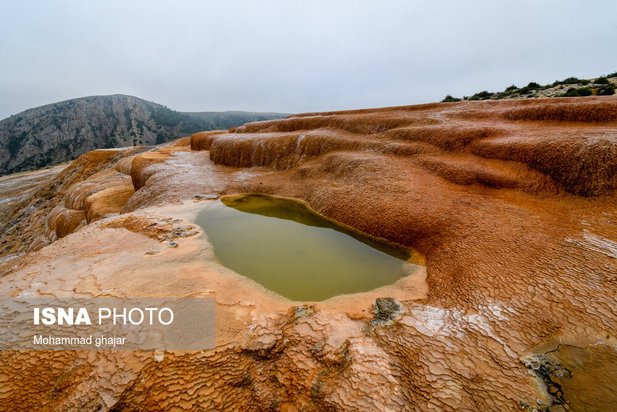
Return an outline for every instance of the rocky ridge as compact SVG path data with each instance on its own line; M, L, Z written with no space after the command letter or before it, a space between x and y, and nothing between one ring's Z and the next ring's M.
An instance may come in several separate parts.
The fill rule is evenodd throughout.
M614 95L617 85L617 72L605 76L589 79L579 79L575 77L570 77L561 81L557 80L551 84L541 85L535 82L529 82L525 87L518 87L515 85L508 86L504 91L496 92L482 91L471 96L465 96L461 99L447 95L443 102L453 102L463 100L490 100L513 99L542 98L590 96L594 95L603 96Z
M160 144L202 130L226 129L252 121L280 118L284 115L273 113L232 112L203 112L187 113L177 112L161 105L130 96L122 95L86 97L64 101L27 110L0 121L0 175L40 168L72 160L82 154L95 149Z

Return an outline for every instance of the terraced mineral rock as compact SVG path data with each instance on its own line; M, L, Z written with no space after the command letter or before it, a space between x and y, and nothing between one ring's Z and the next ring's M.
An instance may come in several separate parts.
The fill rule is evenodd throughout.
M204 132L142 154L139 149L87 153L40 187L28 189L2 209L2 257L0 292L4 296L215 296L217 349L203 352L0 352L0 405L17 410L421 410L616 410L617 376L617 97L587 98L448 103L354 111L295 115L281 120L253 123L228 131ZM233 193L264 193L301 199L324 215L368 233L420 251L425 257L426 271L374 291L335 297L322 302L292 302L219 265L205 234L192 227L202 201Z

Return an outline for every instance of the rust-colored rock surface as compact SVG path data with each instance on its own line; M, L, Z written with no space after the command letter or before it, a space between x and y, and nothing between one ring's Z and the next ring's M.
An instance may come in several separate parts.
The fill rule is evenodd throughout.
M27 252L36 250L72 232L86 222L85 199L101 190L118 185L130 184L131 180L127 173L125 160L133 158L135 154L147 149L142 147L91 151L83 155L68 165L58 166L53 169L24 173L2 178L2 189L0 199L0 273L6 270L11 261Z
M436 410L617 410L617 97L589 98L467 102L296 115L280 120L253 123L225 132L204 132L147 153L91 153L72 164L43 189L2 214L3 263L0 290L3 296L216 296L216 350L197 352L0 352L0 402L17 410ZM193 223L203 200L232 193L260 193L299 198L324 215L368 233L422 252L427 270L375 291L335 297L322 302L292 302L218 264L207 238ZM47 204L34 200L44 194Z

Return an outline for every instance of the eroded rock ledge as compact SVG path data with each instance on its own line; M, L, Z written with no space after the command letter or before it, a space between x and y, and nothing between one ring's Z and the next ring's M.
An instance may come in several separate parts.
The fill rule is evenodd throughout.
M89 153L74 162L48 184L4 208L0 292L5 296L215 296L217 300L217 350L197 353L105 352L4 352L0 354L0 399L17 409L82 410L218 409L239 410L559 410L610 409L615 407L617 305L617 97L436 104L357 111L295 115L283 120L253 123L228 131L203 132L142 154L139 149ZM426 259L426 273L418 278L366 293L338 297L319 303L289 302L217 264L205 233L186 235L201 201L226 194L249 192L300 198L320 213L363 231L421 251Z

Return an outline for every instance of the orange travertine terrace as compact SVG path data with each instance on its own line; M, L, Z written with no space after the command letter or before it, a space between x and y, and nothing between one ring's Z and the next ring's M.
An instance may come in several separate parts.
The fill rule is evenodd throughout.
M0 352L0 404L19 410L341 410L608 410L617 406L617 97L446 103L341 112L294 115L286 119L248 124L228 131L201 132L159 148L135 148L91 151L67 166L2 178L0 289L1 296L209 296L217 299L217 349L203 352ZM425 256L426 270L417 276L371 292L340 296L318 303L292 302L217 264L205 233L182 238L186 230L196 230L193 220L204 198L232 193L262 193L302 199L321 214L365 232L420 251ZM377 298L394 298L386 304L375 304ZM177 248L165 247L170 239L180 244Z

